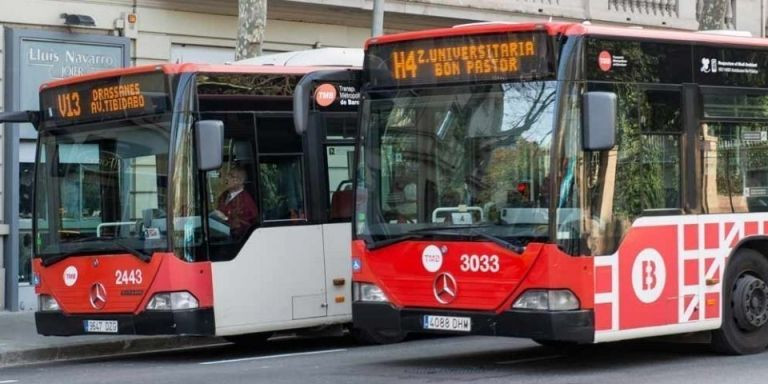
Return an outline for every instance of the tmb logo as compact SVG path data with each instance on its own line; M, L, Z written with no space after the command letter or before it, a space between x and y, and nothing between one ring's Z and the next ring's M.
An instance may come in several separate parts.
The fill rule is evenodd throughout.
M67 287L69 287L73 286L76 282L78 278L78 271L76 267L70 265L64 270L63 277L64 282Z
M599 56L598 57L598 64L600 69L605 72L611 70L613 62L612 56L610 52L604 50L604 51L600 52Z

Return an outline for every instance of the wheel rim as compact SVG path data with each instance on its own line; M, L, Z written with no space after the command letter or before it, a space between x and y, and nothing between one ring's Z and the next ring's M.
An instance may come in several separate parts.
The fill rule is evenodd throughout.
M753 331L763 326L768 320L768 286L763 280L751 275L742 275L736 282L734 288L732 302L734 309L734 316L737 323L741 329L748 331Z

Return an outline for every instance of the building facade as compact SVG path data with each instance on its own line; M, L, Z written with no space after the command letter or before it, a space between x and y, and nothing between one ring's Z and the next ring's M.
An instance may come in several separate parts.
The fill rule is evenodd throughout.
M21 7L16 0L0 0L0 61L3 65L0 77L4 92L0 94L0 107L8 111L36 108L38 86L46 81L113 67L170 62L194 62L221 63L234 60L234 47L237 30L237 0L26 0ZM471 22L498 21L563 20L693 30L698 28L697 18L705 0L386 0L384 29L386 33L448 26ZM30 273L31 247L31 189L36 133L31 126L6 124L0 135L0 191L4 202L0 208L0 307L11 311L36 309L36 305ZM361 47L370 34L372 0L269 0L267 25L263 47L265 53L325 47ZM729 0L724 24L730 28L750 31L754 35L763 36L765 0Z

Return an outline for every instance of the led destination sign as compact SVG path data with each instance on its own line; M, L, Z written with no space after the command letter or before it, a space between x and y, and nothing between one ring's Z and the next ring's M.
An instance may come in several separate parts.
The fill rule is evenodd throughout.
M145 98L141 93L140 83L132 83L126 84L96 88L90 91L90 102L86 107L86 114L95 115L105 113L143 109L146 104ZM58 117L63 118L77 118L82 116L83 111L82 100L86 99L80 92L76 91L60 93L56 96Z
M43 92L42 103L46 121L56 123L56 125L80 123L90 121L126 117L130 117L165 112L168 104L164 74L152 74L138 75L104 79L58 87Z
M371 83L375 86L392 86L454 82L490 81L547 76L552 75L553 69L548 56L547 34L538 32L486 34L418 40L371 46L366 57L368 67L371 71Z
M516 73L520 71L519 61L520 57L535 56L535 44L533 40L522 41L483 45L484 44L455 46L443 48L396 50L391 53L391 68L393 76L396 80L411 79L416 79L419 71L431 71L436 78L459 76L463 73L468 75L479 74L499 74Z

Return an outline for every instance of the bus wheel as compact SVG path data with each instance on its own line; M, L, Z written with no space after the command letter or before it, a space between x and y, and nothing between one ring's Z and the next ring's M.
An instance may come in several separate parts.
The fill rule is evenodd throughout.
M571 348L579 345L578 343L570 341L547 340L541 339L531 339L536 343L540 345L548 348L557 349Z
M768 260L759 252L749 249L740 249L733 256L726 270L723 287L722 324L721 328L713 333L712 345L716 351L729 354L750 354L764 351L768 345L768 288Z
M351 333L356 340L362 344L378 344L376 345L398 343L404 340L407 335L403 332L391 330L372 330L356 328L352 328Z
M254 334L249 334L229 336L225 336L224 339L238 346L245 347L255 347L264 345L268 339L272 336L272 333L252 333Z
M574 354L583 352L586 349L592 345L590 344L582 344L577 342L571 341L546 340L540 339L531 339L536 343L540 345L545 349L560 353L569 354Z

